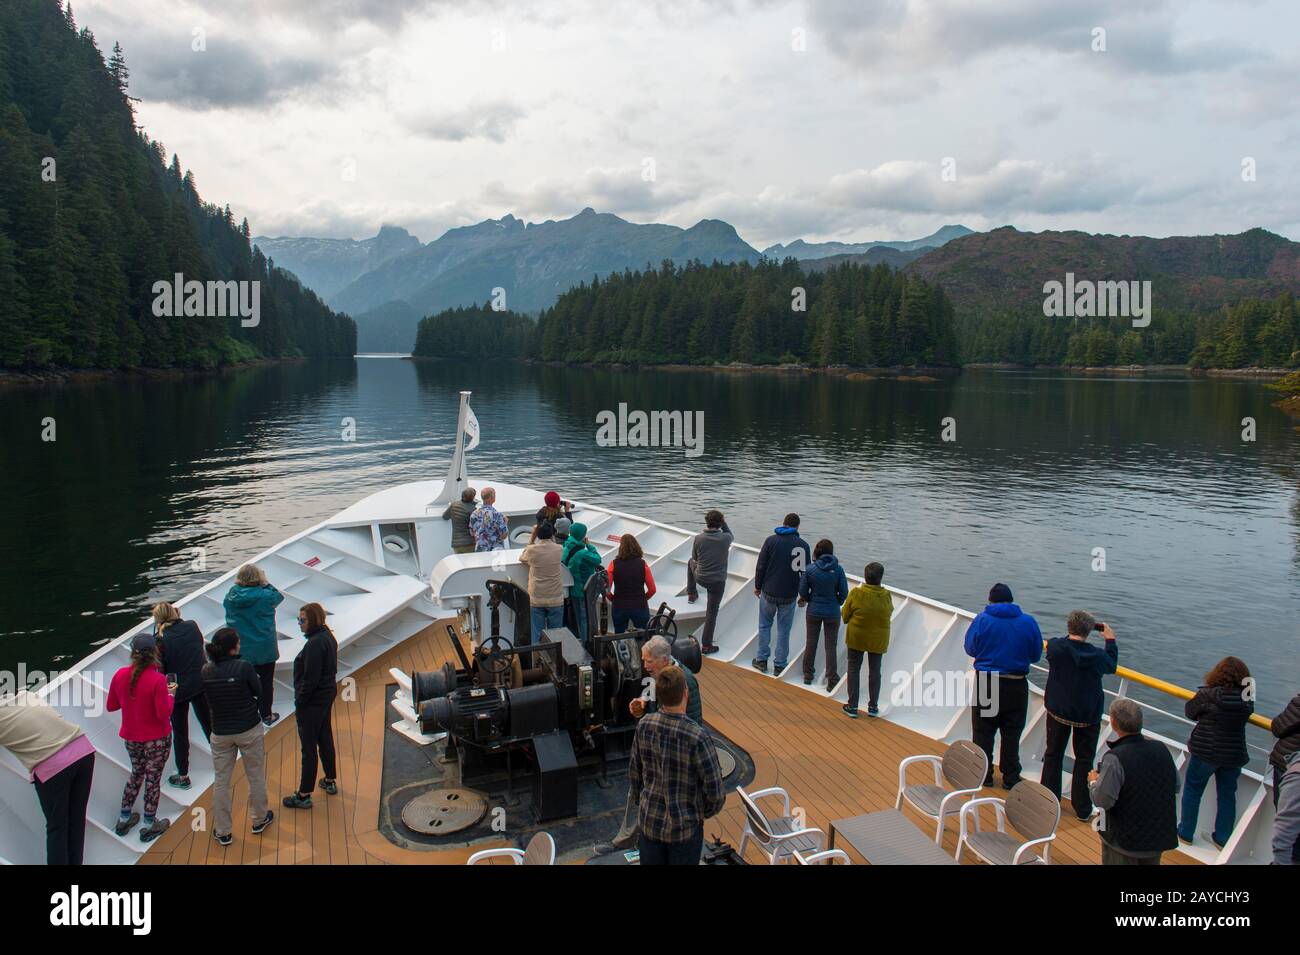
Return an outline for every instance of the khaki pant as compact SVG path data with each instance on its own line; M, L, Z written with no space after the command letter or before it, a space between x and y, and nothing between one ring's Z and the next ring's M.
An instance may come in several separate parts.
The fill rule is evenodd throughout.
M251 729L236 735L213 734L210 740L216 778L213 797L214 834L225 835L232 832L232 777L237 755L242 756L249 788L250 824L266 819L268 808L265 768L264 727L260 722Z

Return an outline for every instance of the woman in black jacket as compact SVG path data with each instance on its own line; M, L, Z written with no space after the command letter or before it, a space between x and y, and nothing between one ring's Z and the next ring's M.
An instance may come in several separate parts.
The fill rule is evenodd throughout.
M237 757L241 757L249 787L251 831L260 835L274 819L268 804L266 784L264 730L258 703L262 685L255 667L239 657L240 634L232 627L224 627L217 630L206 650L210 661L202 669L204 691L211 711L212 729L211 740L215 777L213 804L214 822L213 833L218 845L225 846L232 844L232 778Z
M166 779L170 786L188 790L192 785L189 776L189 712L191 708L206 738L211 738L211 723L201 672L205 663L204 640L198 624L182 619L178 607L166 602L155 605L152 609L156 638L160 652L159 667L166 674L174 674L177 682L171 719L173 745L177 772Z
M1273 769L1273 798L1275 807L1277 806L1278 794L1282 776L1287 771L1288 759L1300 749L1300 692L1292 698L1285 709L1271 720L1271 732L1278 740L1270 753L1269 761Z
M1185 717L1196 721L1188 742L1189 756L1182 798L1182 809L1178 832L1180 841L1190 844L1194 838L1203 791L1213 775L1216 783L1217 805L1212 842L1222 849L1235 826L1237 785L1241 770L1249 761L1244 729L1254 710L1253 680L1245 663L1232 655L1221 660L1205 677L1205 683L1185 706Z
M302 770L299 789L282 800L287 808L311 808L318 758L325 774L319 783L327 794L336 795L336 756L331 724L332 708L336 693L337 641L326 624L326 612L320 604L312 602L304 605L299 612L298 623L306 638L306 644L295 659L293 669L296 717L302 751Z

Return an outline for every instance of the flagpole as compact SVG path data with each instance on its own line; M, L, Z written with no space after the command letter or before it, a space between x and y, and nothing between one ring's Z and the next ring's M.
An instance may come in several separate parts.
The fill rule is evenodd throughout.
M464 441L469 409L469 398L472 392L461 390L454 452L442 489L437 496L428 506L432 507L439 504L446 504L458 499L461 493L468 484L464 460L465 452Z

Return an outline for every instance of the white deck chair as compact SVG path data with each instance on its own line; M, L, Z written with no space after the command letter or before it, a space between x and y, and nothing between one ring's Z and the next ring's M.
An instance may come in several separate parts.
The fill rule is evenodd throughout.
M467 861L467 865L475 865L484 860L495 858L511 858L516 865L555 865L556 855L556 846L553 838L549 833L539 832L533 836L525 849L501 848L482 850L471 855Z
M796 850L791 854L798 865L816 865L821 864L832 865L836 859L845 865L852 865L851 860L843 850L837 849L830 849L806 855Z
M963 847L967 846L986 863L998 865L1050 864L1050 844L1055 840L1061 813L1061 802L1045 787L1029 780L1021 780L1009 793L1006 799L991 797L973 799L962 807L960 815L960 833L955 858L960 861ZM984 805L993 806L997 813L997 830L982 830L978 810ZM1005 825L1009 822L1019 835L1007 832ZM1041 856L1033 849L1042 845Z
M824 843L824 833L820 829L803 827L801 818L792 815L789 795L782 787L773 787L748 794L742 787L736 789L745 812L746 822L738 851L742 859L748 842L752 839L772 864L778 864L795 851L814 852L821 850ZM771 817L763 812L756 800L777 795L783 799L783 816Z
M970 796L980 791L988 769L988 758L982 749L969 740L960 740L950 745L942 757L930 755L921 755L904 758L899 765L899 785L895 808L900 810L904 801L929 818L936 821L935 843L941 844L946 817L959 814L961 805ZM922 762L931 764L934 774L934 783L907 785L906 772L909 765ZM944 780L953 787L950 791L943 784Z

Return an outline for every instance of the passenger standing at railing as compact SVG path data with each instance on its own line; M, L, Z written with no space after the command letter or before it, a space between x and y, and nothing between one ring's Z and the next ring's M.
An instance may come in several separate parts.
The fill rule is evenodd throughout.
M1031 665L1042 659L1043 637L1035 619L1021 610L1007 585L999 583L991 588L986 609L975 617L967 629L964 644L967 655L974 658L976 697L972 710L972 739L988 755L988 771L983 785L993 785L993 756L995 737L1001 733L1000 767L1003 788L1010 790L1021 779L1020 738L1027 721L1029 694L1027 674Z
M851 718L858 718L860 675L864 654L868 662L868 716L875 717L879 715L878 703L882 677L882 661L889 645L893 607L891 594L882 586L884 567L880 562L871 562L864 567L864 583L851 590L841 610L841 617L846 626L845 637L847 652L847 679L848 701L842 707L843 712Z
M211 736L211 722L201 674L205 661L203 635L195 622L182 619L178 607L166 602L154 605L152 612L159 651L159 669L176 677L175 703L171 716L172 738L177 772L166 779L169 786L189 790L189 712L191 707L205 737Z
M160 800L161 778L171 747L170 729L177 684L168 683L164 675L158 668L158 644L153 634L147 631L136 634L131 641L131 663L119 669L111 679L106 704L107 712L122 712L119 735L124 740L130 761L130 774L123 793L120 816L114 828L117 836L125 836L142 818L133 808L143 786L144 792L144 826L140 834L141 842L148 842L158 837L170 826L170 820L156 816Z
M1281 774L1275 777L1275 790L1274 794L1276 811L1272 845L1274 852L1273 864L1286 865L1300 865L1300 753L1292 753L1289 758L1288 768Z
M325 775L320 781L321 789L329 795L337 794L335 745L332 730L332 711L337 692L337 640L326 623L326 611L318 602L304 604L298 613L298 624L307 641L293 662L295 713L301 748L301 768L300 787L281 801L287 808L310 809L313 804L311 795L315 788L318 759Z
M841 608L849 592L846 574L833 553L833 542L823 538L815 545L812 565L805 570L799 588L799 606L806 606L806 643L803 658L803 685L811 685L814 679L816 659L819 642L824 642L826 691L831 692L839 681L838 669L838 634L841 621Z
M586 539L587 528L585 524L579 522L571 525L569 536L562 549L562 562L569 569L574 581L570 594L579 637L586 646L588 638L588 617L585 590L587 582L593 574L601 571L601 560L599 552Z
M1101 861L1103 865L1159 865L1163 851L1178 847L1176 804L1179 782L1177 769L1167 747L1163 743L1142 736L1143 714L1137 702L1119 697L1109 706L1110 724L1117 738L1109 742L1098 768L1088 775L1092 801L1103 811L1098 827L1102 843Z
M687 599L691 604L698 600L698 587L702 586L707 593L705 621L702 630L701 652L706 655L717 652L718 648L713 641L717 616L726 585L730 548L735 538L727 525L721 510L711 509L705 514L705 529L693 538L691 555L687 567Z
M759 599L759 618L756 653L750 666L767 674L773 621L777 630L775 650L774 673L779 675L788 662L789 642L799 588L803 573L811 562L809 545L799 536L799 515L791 512L764 542L756 562L754 592Z
M251 833L262 834L275 817L268 805L265 758L264 728L257 703L262 684L253 666L241 657L242 642L237 631L229 626L218 629L207 647L209 662L204 666L203 676L213 718L212 748L215 778L213 789L213 837L220 846L233 844L232 799L232 781L236 759L241 758L248 787L249 818Z
M442 519L451 521L451 546L454 553L460 554L473 553L476 548L476 541L469 522L475 511L475 502L476 490L470 486L462 491L460 499L449 504L442 514Z
M524 548L520 555L520 562L527 567L531 630L530 637L532 643L539 643L543 630L563 626L564 589L562 568L563 550L553 539L555 531L553 524L543 523L537 529L537 540Z
M1300 693L1297 693L1281 713L1272 719L1270 729L1277 741L1270 753L1269 762L1273 769L1273 799L1276 808L1278 801L1278 790L1282 776L1287 771L1288 760L1300 750Z
M1074 813L1080 820L1087 820L1094 813L1087 780L1095 760L1105 702L1102 680L1104 675L1116 672L1118 657L1116 637L1109 625L1097 623L1091 614L1077 609L1067 616L1067 637L1048 640L1046 650L1049 672L1044 696L1046 745L1040 782L1060 800L1061 793L1061 772L1066 745L1073 739L1074 766L1072 775L1071 802ZM1104 649L1088 643L1088 636L1098 628L1104 634Z
M638 541L631 533L622 535L617 555L608 566L607 570L611 588L611 615L615 634L625 632L630 625L636 629L644 629L649 623L649 600L656 592L655 582Z
M1205 683L1185 705L1185 716L1196 722L1188 742L1189 758L1182 798L1182 812L1178 834L1180 841L1190 845L1195 835L1202 795L1211 776L1215 779L1217 800L1214 828L1208 837L1219 849L1223 848L1235 825L1237 785L1242 769L1249 761L1245 732L1247 723L1254 711L1253 682L1246 664L1233 655L1222 659L1205 677Z
M264 572L256 564L245 564L238 569L235 583L226 594L223 602L227 626L236 630L240 636L241 658L253 667L259 679L261 688L258 698L259 711L263 724L269 727L279 720L279 714L272 711L274 695L274 674L279 656L279 640L275 616L276 609L284 600L283 595L269 583Z
M0 746L9 750L27 770L46 820L46 856L48 865L81 865L83 861L87 808L91 791L96 751L80 727L65 719L42 699L24 689L0 700Z
M481 493L482 505L468 518L468 526L475 540L475 552L484 552L505 549L508 532L508 521L495 507L496 493L493 487L484 487Z
M543 526L549 524L554 531L556 521L562 518L568 518L572 523L572 503L561 498L558 492L551 490L544 495L544 506L538 510L534 527L530 539L531 544L539 538L539 529Z

